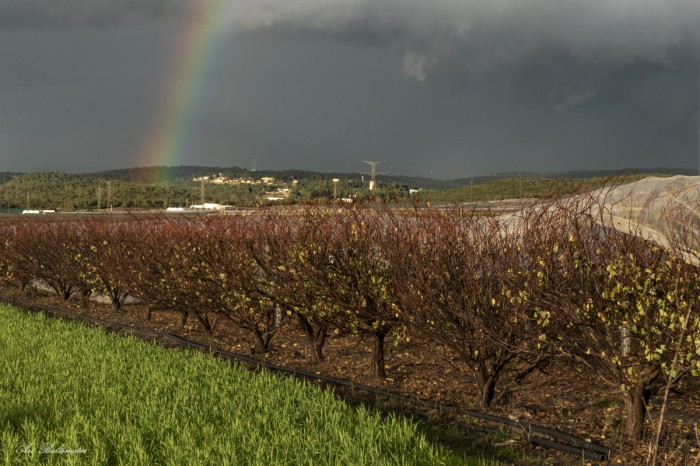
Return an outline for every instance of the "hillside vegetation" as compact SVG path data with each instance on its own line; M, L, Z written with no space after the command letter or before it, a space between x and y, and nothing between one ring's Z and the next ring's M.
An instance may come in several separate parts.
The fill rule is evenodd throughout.
M588 191L606 185L615 185L632 182L652 175L647 173L605 177L599 176L584 178L557 178L529 177L499 178L476 184L471 184L439 191L431 191L424 194L432 201L452 203L457 202L474 202L478 201L523 198L536 198L555 197ZM659 177L664 175L654 174Z
M276 171L252 171L240 168L200 167L149 167L118 170L87 174L45 173L15 174L5 173L0 188L0 212L6 212L13 208L54 209L63 211L108 209L160 209L168 207L184 207L205 202L244 206L267 204L266 197L282 197L281 203L330 202L335 198L370 199L398 201L451 203L513 198L538 198L571 193L594 188L606 183L621 183L635 180L654 174L663 176L673 173L668 170L629 171L614 176L607 172L540 175L529 173L508 173L447 181L401 176L378 176L378 188L370 193L368 186L369 177L361 174L321 173L294 170ZM202 177L219 175L231 179L253 180L258 183L225 184L203 183L194 180ZM266 184L259 183L263 177L274 178L274 182Z

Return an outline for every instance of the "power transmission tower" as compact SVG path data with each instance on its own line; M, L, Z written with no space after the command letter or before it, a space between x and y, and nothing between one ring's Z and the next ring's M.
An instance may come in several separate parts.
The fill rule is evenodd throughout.
M369 186L369 190L371 191L375 189L376 185L376 166L380 163L382 163L382 161L367 161L363 160L363 162L369 164L371 167L371 172L370 174L371 178Z

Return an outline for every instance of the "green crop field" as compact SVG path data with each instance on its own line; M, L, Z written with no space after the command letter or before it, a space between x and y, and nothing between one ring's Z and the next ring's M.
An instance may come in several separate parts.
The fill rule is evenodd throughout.
M198 352L167 349L135 339L106 334L100 330L30 314L0 303L0 456L4 464L122 464L126 465L169 464L223 465L228 464L373 464L487 464L482 460L462 457L430 443L417 425L398 417L384 418L368 408L351 406L317 387L265 373L254 373Z

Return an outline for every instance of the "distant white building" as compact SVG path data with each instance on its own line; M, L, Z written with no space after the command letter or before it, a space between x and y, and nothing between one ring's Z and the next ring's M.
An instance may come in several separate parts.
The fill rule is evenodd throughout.
M221 172L216 175L210 175L198 177L194 177L192 181L197 182L219 184L231 184L235 185L244 184L253 184L255 185L262 184L272 185L277 184L280 182L273 177L263 177L257 180L253 179L240 177L234 179L224 175Z
M42 214L56 213L56 210L41 210L27 209L22 211L22 214L29 214L33 215Z
M192 210L203 210L207 211L226 210L233 210L234 206L225 205L214 203L205 203L198 205L191 205L190 208Z

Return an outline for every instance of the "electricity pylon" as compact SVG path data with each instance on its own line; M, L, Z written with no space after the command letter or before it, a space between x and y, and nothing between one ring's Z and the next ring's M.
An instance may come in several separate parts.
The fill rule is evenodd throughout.
M363 162L369 164L371 167L371 174L370 172L371 178L369 188L370 191L374 190L376 186L376 165L383 162L381 161L364 161L363 159Z

